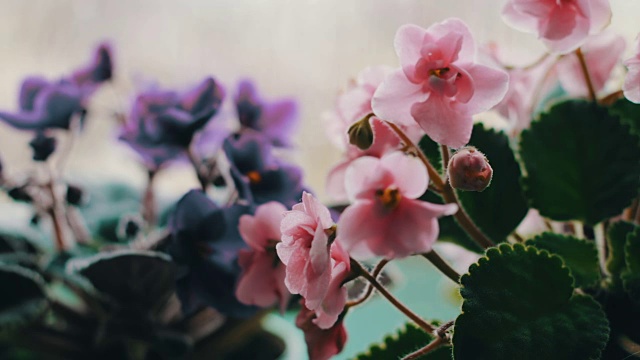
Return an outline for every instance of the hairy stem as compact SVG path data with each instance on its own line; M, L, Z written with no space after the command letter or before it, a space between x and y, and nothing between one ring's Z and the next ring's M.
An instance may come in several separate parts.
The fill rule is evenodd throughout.
M367 300L371 296L373 292L373 287L371 283L367 283L366 288L364 294L360 298L347 303L345 307L352 307L360 304ZM372 272L372 276L377 279L384 267L390 260L383 259L376 265Z
M439 270L446 276L457 284L459 282L460 274L456 271L441 257L439 255L435 250L429 251L431 252L420 254L428 260Z
M426 332L430 333L436 330L435 328L408 308L392 295L383 285L378 282L376 278L365 269L355 260L351 259L351 265L352 269L362 276L386 298L390 303L414 322Z
M606 252L607 252L605 236L605 232L604 223L600 222L600 223L596 224L593 229L600 267L602 273L606 275L610 275L607 269L606 262L607 256Z
M597 100L596 94L589 71L583 54L580 48L579 48L574 52L578 58L581 68L583 74L585 79L585 82L587 86L590 100L595 101Z
M433 341L424 347L404 357L402 360L414 360L422 357L422 356L434 351L448 342L447 338L437 337Z

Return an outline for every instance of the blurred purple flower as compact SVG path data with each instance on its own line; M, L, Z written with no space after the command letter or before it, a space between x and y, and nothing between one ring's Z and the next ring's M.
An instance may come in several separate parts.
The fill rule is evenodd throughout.
M243 129L251 129L259 132L265 136L274 146L283 147L290 146L291 142L290 139L298 121L298 111L297 104L294 100L288 99L271 102L268 102L260 98L253 83L247 79L239 83L238 90L234 100L239 121Z
M121 130L120 138L138 152L146 166L151 170L157 170L166 162L173 159L182 154L188 149L195 133L203 128L207 123L218 111L225 95L223 88L212 78L208 77L194 88L182 94L173 91L159 90L152 90L139 94L135 101L129 118Z
M260 134L253 132L245 132L243 135L228 137L223 146L226 155L231 165L230 170L235 185L240 197L246 199L251 203L258 205L271 201L277 201L290 208L301 200L303 188L302 183L302 172L300 168L292 165L284 164L271 156L271 144Z
M192 190L182 197L176 205L169 222L172 238L168 252L178 264L183 265L187 270L184 276L178 280L177 293L182 303L185 313L189 313L202 305L212 306L223 314L238 317L253 315L258 308L240 303L235 296L235 286L240 274L240 268L237 262L238 252L246 246L239 233L238 226L240 216L254 213L251 206L236 205L226 208L220 208L207 197L202 191Z
M69 76L56 81L50 81L40 76L29 76L22 83L19 95L19 112L0 111L0 119L15 128L27 130L41 130L52 128L68 129L73 115L84 113L87 100L101 84L111 78L113 70L113 65L110 47L105 43L99 45L95 52L91 63L75 71Z

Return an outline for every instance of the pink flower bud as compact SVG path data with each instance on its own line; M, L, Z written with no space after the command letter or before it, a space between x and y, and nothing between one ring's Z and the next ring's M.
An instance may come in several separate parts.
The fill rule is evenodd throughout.
M482 191L488 187L492 178L493 171L485 155L473 147L465 147L456 152L451 158L448 165L448 176L451 186L456 189L467 191Z

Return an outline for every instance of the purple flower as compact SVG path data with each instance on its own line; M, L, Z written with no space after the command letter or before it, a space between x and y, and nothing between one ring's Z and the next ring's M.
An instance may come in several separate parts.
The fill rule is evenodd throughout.
M238 84L238 91L234 99L239 120L243 129L251 129L259 132L265 136L274 146L285 147L290 145L290 138L298 121L298 111L296 102L290 99L268 102L260 98L254 85L248 80L244 80Z
M128 120L121 130L120 139L124 141L138 153L147 167L152 170L156 170L169 160L173 159L182 154L189 146L195 133L203 128L219 109L225 94L223 89L213 78L209 77L192 89L182 94L173 91L159 90L151 90L138 95L133 106Z
M100 84L110 79L112 75L112 58L109 46L101 43L97 48L91 63L75 71L69 76L56 81L50 81L40 76L29 76L22 83L19 95L19 112L0 111L0 120L1 120L16 128L26 130L41 130L52 128L68 129L72 118L74 114L83 114L87 100Z
M271 146L266 138L254 132L248 132L236 137L232 136L225 141L223 148L230 163L230 171L240 197L244 198L257 206L273 200L279 202L290 208L301 200L303 188L302 183L302 171L297 167L283 163L271 157Z
M220 208L201 191L191 190L179 200L169 222L172 238L168 251L175 261L187 270L177 283L177 293L183 305L183 310L187 313L202 305L211 306L226 315L242 317L254 314L257 308L240 303L235 296L235 287L240 275L241 270L238 264L238 251L247 247L238 230L239 218L243 215L253 213L253 207L236 205L226 208Z

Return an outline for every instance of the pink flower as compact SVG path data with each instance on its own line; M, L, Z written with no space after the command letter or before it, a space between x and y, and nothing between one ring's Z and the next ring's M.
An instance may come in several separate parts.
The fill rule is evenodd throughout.
M589 38L581 49L584 55L586 64L595 90L597 92L603 89L610 76L612 71L617 64L625 48L625 40L620 36L610 32L606 32ZM579 60L576 55L567 55L560 60L557 65L557 74L562 86L570 96L588 96L588 90Z
M472 115L488 110L502 100L508 88L508 75L503 71L474 63L475 43L467 26L460 19L450 19L425 29L414 25L404 25L397 31L394 43L402 68L391 73L377 89L372 102L374 113L383 119L403 124L418 123L429 137L439 143L453 147L463 147L469 140L473 126Z
M339 315L343 312L347 298L347 289L343 284L350 273L350 258L346 251L340 246L338 242L334 242L331 246L331 278L327 292L319 307L315 311L317 317L313 321L320 329L328 329L332 327L338 319Z
M628 70L624 83L623 88L624 96L630 101L636 103L640 103L640 36L637 40L636 44L635 55L631 58L626 60L624 63Z
M294 205L292 211L287 212L281 222L282 241L276 245L277 254L286 267L285 285L291 293L300 295L306 299L307 308L314 310L320 306L329 288L332 275L331 260L329 250L329 235L333 232L332 228L334 225L328 209L309 193L304 192L302 196L302 203Z
M369 119L374 135L374 141L370 148L364 151L354 146L349 145L346 152L344 159L333 167L330 171L327 177L327 181L326 192L336 201L345 201L348 199L345 186L345 172L353 161L363 156L381 157L385 154L400 149L402 143L396 133L385 123L377 117L373 117Z
M418 159L399 152L394 152L379 159L367 156L354 161L346 174L347 191L353 203L343 212L338 224L338 241L351 256L362 258L381 256L388 259L405 257L417 253L430 251L432 245L437 239L439 230L437 218L444 215L451 215L457 211L457 206L453 204L439 205L417 200L426 190L429 182L427 171Z
M327 329L322 329L316 325L314 321L315 315L314 311L308 309L305 305L303 300L302 308L295 321L297 327L303 330L310 360L326 360L341 352L347 340L347 333L341 318L331 327Z
M535 34L541 39L550 50L555 53L568 53L580 47L589 34L595 34L609 23L611 16L611 10L608 0L509 0L502 12L503 18L507 24L519 30Z
M256 305L262 307L269 307L279 302L280 310L284 311L289 300L290 296L284 283L285 275L285 267L278 258L275 248L281 237L280 224L286 210L285 206L277 202L268 202L258 207L254 216L246 215L241 216L239 220L239 232L244 241L249 245L250 249L243 249L239 252L238 261L242 271L236 290L236 296L240 302L249 305Z

